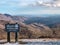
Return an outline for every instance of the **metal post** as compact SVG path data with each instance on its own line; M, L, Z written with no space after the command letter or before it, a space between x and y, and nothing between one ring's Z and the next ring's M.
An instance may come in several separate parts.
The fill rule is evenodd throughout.
M18 36L16 31L15 33L15 42L19 41L18 40Z
M7 42L10 42L10 32L7 32Z

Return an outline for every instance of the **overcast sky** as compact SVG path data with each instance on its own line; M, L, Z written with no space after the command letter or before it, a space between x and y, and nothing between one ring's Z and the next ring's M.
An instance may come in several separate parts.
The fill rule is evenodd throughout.
M29 14L30 15L30 14L60 14L60 1L55 1L56 2L56 4L53 5L52 7L51 4L52 2L54 3L54 1L53 0L0 0L0 13L8 13L8 14L12 14L12 15L18 15L18 14ZM44 4L44 3L48 3L48 4ZM41 5L42 3L43 5ZM57 3L59 3L57 4Z

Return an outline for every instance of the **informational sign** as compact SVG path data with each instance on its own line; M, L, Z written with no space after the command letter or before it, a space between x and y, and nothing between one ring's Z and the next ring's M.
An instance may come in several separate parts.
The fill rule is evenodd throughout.
M19 41L18 40L18 33L16 32L19 32L20 28L20 27L18 23L12 24L7 23L6 25L5 23L5 30L7 33L7 42L10 42L10 32L15 32L15 42Z
M5 24L5 31L8 32L19 32L20 28L19 24L15 23L17 24L11 24L7 23L9 24Z

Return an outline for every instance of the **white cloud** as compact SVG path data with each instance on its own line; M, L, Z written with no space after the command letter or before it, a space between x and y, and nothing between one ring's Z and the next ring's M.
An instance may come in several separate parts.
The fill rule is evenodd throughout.
M3 0L1 2L0 0L0 5L4 4L8 5L7 4L11 6L16 6L20 7L27 6L32 6L30 5L35 6L41 6L54 7L60 7L60 0L53 0L55 1L51 0L4 0L6 1Z
M57 8L55 8L55 7L60 7L60 0L59 1L52 1L52 0L49 0L49 1L48 0L1 0L0 2L2 3L0 3L0 12L4 12L5 13L6 12L6 13L13 13L13 14L16 14L17 13L17 14L60 14L60 8L58 8L58 10L56 10ZM53 8L54 7L55 9L53 10L53 9L51 9L49 7L52 7ZM30 6L33 6L33 7L30 7ZM36 6L36 8L34 6ZM43 6L43 8L41 8ZM46 7L48 7L46 8ZM38 7L39 6L39 7ZM21 7L21 8L20 8ZM47 9L48 8L48 9Z
M53 0L55 1L44 1L46 2L42 1L38 0L40 1L36 1L35 4L36 5L31 4L34 6L42 6L53 7L60 7L60 0L55 0L57 1Z

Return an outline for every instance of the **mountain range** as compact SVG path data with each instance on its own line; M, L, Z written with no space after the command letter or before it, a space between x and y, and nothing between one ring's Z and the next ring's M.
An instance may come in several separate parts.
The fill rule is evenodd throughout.
M35 39L38 38L36 39L41 38L59 38L60 36L60 15L50 16L46 17L42 17L38 16L40 17L36 16L30 16L32 17L28 16L12 16L8 14L0 14L0 32L1 36L0 34L0 39L6 39L7 37L7 32L5 30L5 24L8 23L16 23L17 22L20 26L21 29L20 30L18 34L19 39L28 39L33 38ZM12 36L12 40L14 36L15 36L13 32L11 38Z

